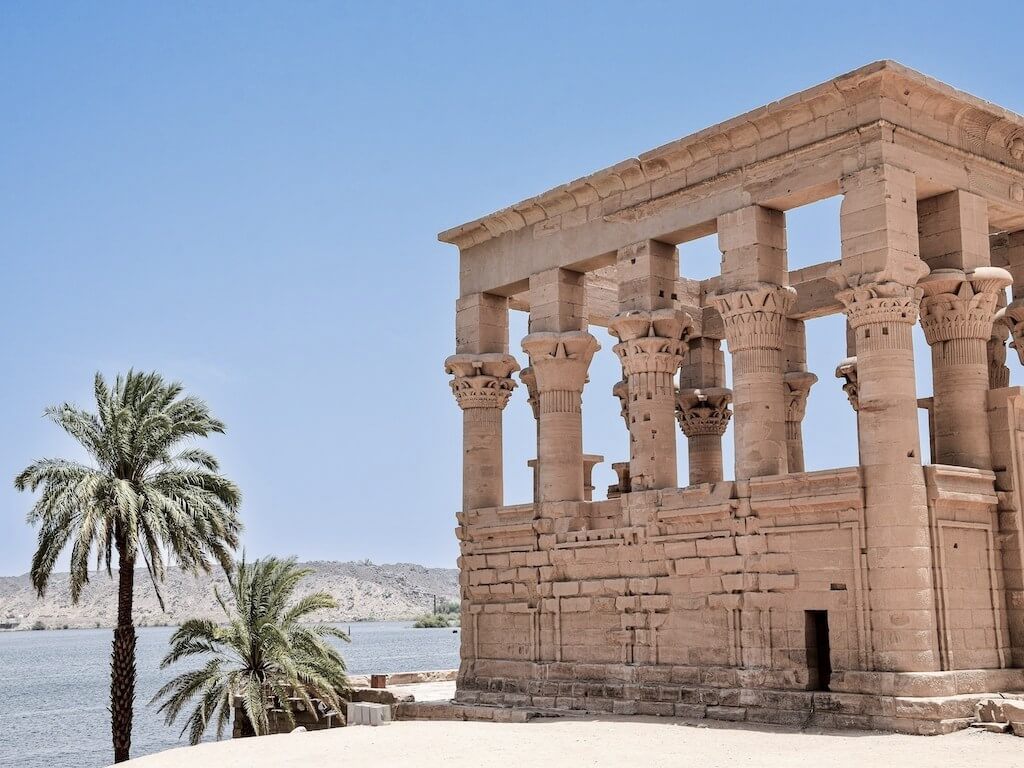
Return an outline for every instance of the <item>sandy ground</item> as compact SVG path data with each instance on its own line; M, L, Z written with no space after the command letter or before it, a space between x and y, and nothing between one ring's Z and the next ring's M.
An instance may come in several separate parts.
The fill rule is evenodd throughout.
M473 722L404 721L383 727L357 727L220 742L169 751L121 764L134 768L288 768L350 765L362 767L415 766L419 768L505 768L521 766L617 766L727 768L754 766L769 768L889 768L963 768L990 765L1011 768L1024 765L1024 739L969 730L938 737L916 737L875 732L796 730L723 723L688 724L651 718L591 718L567 720L535 720L520 725Z

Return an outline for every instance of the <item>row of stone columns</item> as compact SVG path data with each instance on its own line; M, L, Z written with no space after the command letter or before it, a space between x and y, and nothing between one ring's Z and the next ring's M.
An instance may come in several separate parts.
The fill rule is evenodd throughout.
M693 316L676 308L677 251L673 246L648 239L618 253L619 310L609 325L625 378L617 387L630 436L631 489L640 490L677 486L674 418L688 438L692 483L721 480L721 440L733 405L736 415L736 478L741 479L803 470L802 422L808 391L817 378L806 370L803 323L787 318L795 293L788 287L784 215L778 211L752 206L719 217L718 233L723 259L722 289L710 299L720 312L733 360L733 392L724 389L724 366L718 340L694 335ZM844 259L832 277L839 285L857 355L842 363L837 372L858 411L879 387L880 405L860 420L870 454L883 450L874 432L916 436L916 399L909 334L918 312L933 354L937 458L939 462L986 468L991 462L983 405L989 388L1005 376L1005 366L991 362L1003 343L993 336L992 318L1009 274L990 266L985 201L964 191L925 200L919 213L912 193L913 175L886 165L845 178L842 222ZM530 333L522 342L532 364L524 373L538 425L536 497L542 501L583 499L581 398L590 362L599 345L586 329L582 274L555 268L531 277ZM500 412L515 384L510 375L517 368L507 349L507 300L483 294L459 301L459 352L448 361L456 396L465 411L466 452L471 468L466 494L472 499L500 503ZM920 463L917 439L898 437L898 453ZM1018 297L1003 314L1012 331L1024 301ZM866 367L874 374L865 399ZM672 380L680 369L680 388L677 394Z
M724 361L719 340L694 334L694 312L677 309L678 252L674 246L650 239L620 250L617 257L618 310L609 325L624 377L616 387L630 437L629 489L635 491L677 487L675 420L689 440L690 485L723 479L721 442L734 406L737 414L736 475L738 479L803 470L801 426L807 394L816 377L806 371L803 324L786 318L795 294L786 284L785 232L782 212L752 207L721 217L718 223L725 289L712 299L721 314L733 359L734 392L724 388ZM588 367L600 344L586 330L582 273L554 268L530 277L530 331L521 343L531 362L522 375L537 422L537 467L534 489L538 502L583 500L584 496L581 402ZM492 295L459 300L457 353L445 366L455 377L451 385L464 412L464 503L479 506L500 505L500 414L515 384L510 375L517 367L508 352L507 300ZM681 377L678 393L674 382L677 371Z
M1005 364L1007 328L1004 288L1013 281L1008 271L991 267L986 204L982 198L960 190L921 201L917 213L921 261L929 271L917 284L915 308L932 355L933 394L931 410L935 463L991 470L991 451L986 413L988 390L1009 386L1009 371ZM853 354L838 365L835 376L845 380L844 387L856 412L860 407L856 332L848 350Z

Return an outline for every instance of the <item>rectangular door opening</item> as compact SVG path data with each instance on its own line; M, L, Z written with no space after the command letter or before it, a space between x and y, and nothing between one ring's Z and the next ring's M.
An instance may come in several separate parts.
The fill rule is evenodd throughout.
M830 647L829 638L828 615L827 611L821 610L805 611L805 635L807 659L807 665L809 674L808 689L812 690L829 691L831 671Z

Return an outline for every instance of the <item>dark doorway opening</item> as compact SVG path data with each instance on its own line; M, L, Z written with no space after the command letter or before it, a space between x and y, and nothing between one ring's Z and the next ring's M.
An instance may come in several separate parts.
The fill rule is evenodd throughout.
M829 691L831 667L828 619L828 612L823 610L805 611L805 637L807 657L807 665L809 673L808 689L812 690Z

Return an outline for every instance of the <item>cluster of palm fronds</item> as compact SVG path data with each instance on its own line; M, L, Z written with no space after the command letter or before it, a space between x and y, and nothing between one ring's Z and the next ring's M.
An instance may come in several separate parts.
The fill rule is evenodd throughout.
M14 479L17 489L39 492L27 520L40 528L30 576L39 594L43 595L60 554L70 544L70 590L76 603L89 579L89 565L93 560L113 577L112 558L117 551L118 609L111 663L111 721L115 763L129 758L135 690L135 631L132 612L135 565L141 557L163 607L161 588L168 560L191 572L210 571L218 563L230 577L232 605L217 594L228 623L222 627L206 621L190 620L175 633L164 667L186 657L209 656L204 667L182 674L159 692L168 724L174 721L188 703L197 702L185 728L195 743L215 720L219 737L229 714L233 694L239 698L253 734L268 732L268 708L277 702L292 723L291 700L312 704L313 698L336 708L347 687L344 662L327 637L348 638L334 627L301 625L299 621L322 608L335 608L334 599L322 592L293 601L296 585L307 574L291 560L267 559L235 566L232 553L238 548L240 491L221 471L214 455L187 443L225 430L203 401L184 394L181 384L165 382L158 374L131 371L109 386L99 373L94 379L95 413L64 403L45 412L84 448L89 462L47 458L33 463Z
M315 699L338 711L348 687L343 658L326 638L348 639L344 632L330 625L300 623L318 610L336 607L334 599L323 591L292 601L298 582L312 571L298 567L293 559L269 558L248 563L243 559L230 577L231 604L218 591L217 598L228 622L224 625L197 619L185 622L171 637L171 648L161 665L165 668L184 658L197 657L205 660L204 666L182 674L165 685L153 699L161 701L167 724L173 723L185 706L194 699L197 703L182 732L188 731L192 744L199 741L211 722L215 722L218 739L229 721L233 698L238 700L254 734L263 734L269 731L268 711L278 708L293 727L292 701L300 700L308 711L318 711Z

